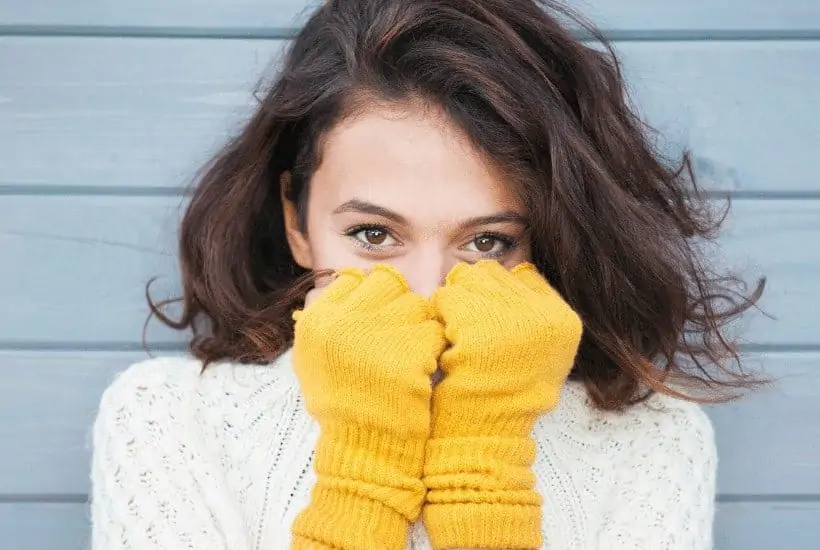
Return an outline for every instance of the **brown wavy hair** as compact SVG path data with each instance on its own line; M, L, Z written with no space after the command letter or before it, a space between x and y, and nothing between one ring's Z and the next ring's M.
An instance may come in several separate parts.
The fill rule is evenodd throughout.
M761 279L750 292L738 276L711 271L702 247L715 237L729 207L719 209L696 184L689 153L675 160L665 159L652 144L653 134L630 107L616 54L601 34L575 14L551 2L530 0L331 0L317 10L291 42L275 80L266 89L255 112L240 131L202 171L182 221L179 248L183 289L181 318L175 319L162 313L168 302L151 303L152 312L171 328L193 331L189 350L206 365L217 360L264 363L278 356L293 342L292 310L301 307L314 278L295 264L285 237L280 178L286 170L293 174L288 194L303 218L312 176L320 161L323 136L342 120L366 109L372 101L403 102L421 99L439 106L476 146L505 171L528 208L533 262L583 319L585 331L572 377L583 381L596 407L619 410L657 391L701 402L725 400L758 381L742 370L735 343L725 326L757 301L764 287ZM563 25L569 21L592 38L598 47L582 43Z

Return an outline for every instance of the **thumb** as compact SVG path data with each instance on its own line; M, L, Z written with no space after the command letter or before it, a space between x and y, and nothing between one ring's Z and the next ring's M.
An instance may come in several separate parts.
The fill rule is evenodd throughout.
M326 270L315 273L314 278L314 287L305 295L305 308L315 301L322 293L327 286L335 280L336 276L335 272L331 270Z

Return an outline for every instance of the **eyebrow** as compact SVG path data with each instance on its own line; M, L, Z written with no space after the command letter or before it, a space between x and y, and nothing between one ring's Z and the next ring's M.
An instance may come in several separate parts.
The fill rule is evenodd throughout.
M400 224L407 225L407 219L401 215L393 211L369 202L354 198L347 201L333 210L333 214L348 213L348 212L361 213L379 216L393 221ZM504 223L514 223L522 225L526 225L526 218L520 214L512 211L505 211L495 214L471 218L459 224L460 228L468 228L486 225Z
M522 225L526 225L526 218L518 213L509 211L492 215L475 217L467 220L461 224L461 227L465 228L478 227L476 226L505 223L514 223Z
M348 212L361 213L375 215L389 219L403 225L407 225L407 220L399 214L381 206L354 198L345 202L334 210L333 215Z

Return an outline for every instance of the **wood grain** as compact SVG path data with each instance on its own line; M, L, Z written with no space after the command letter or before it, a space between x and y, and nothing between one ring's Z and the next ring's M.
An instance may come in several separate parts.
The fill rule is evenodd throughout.
M774 548L782 548L790 550L815 550L820 539L820 523L816 520L820 512L820 502L754 502L750 503L726 503L719 505L715 525L715 550L770 550Z
M175 236L183 199L179 197L59 196L9 196L0 198L0 246L5 260L0 264L0 301L6 314L0 317L0 345L11 342L23 345L139 345L148 312L144 294L146 282L153 277L160 277L153 289L155 298L162 299L179 294L175 255ZM768 345L818 345L820 338L815 323L814 305L820 300L820 288L815 281L820 268L820 255L811 246L820 236L820 201L770 200L735 200L732 218L723 241L725 258L716 260L740 270L751 283L762 273L770 277L762 305L774 319L753 311L737 326L749 342ZM182 337L155 323L149 324L148 343L160 345L182 341Z
M0 7L0 25L38 27L143 27L163 29L254 29L291 28L303 22L313 7L319 4L319 0L119 0L115 6L102 0L79 0L69 5L59 0L30 0L26 2L7 2ZM665 0L569 0L565 2L608 30L811 30L820 28L820 10L815 0L784 0L776 4L765 0L725 0L718 2L707 0L691 0L684 2Z
M184 187L191 182L197 169L240 125L255 105L254 88L273 76L286 41L320 0L32 0L0 2L0 420L0 550L87 550L90 546L88 509L90 430L101 393L119 371L148 355L137 350L145 317L144 284L150 277L160 276L154 295L160 299L176 293L175 237ZM718 438L720 499L715 532L717 550L816 550L820 539L820 426L820 340L814 307L819 301L820 180L815 169L820 132L820 3L816 0L688 0L567 0L615 38L635 105L665 137L658 147L672 154L691 147L702 184L716 191L732 191L739 196L723 242L723 263L770 277L763 305L777 320L754 314L744 322L750 344L746 363L779 379L774 385L733 404L708 408ZM151 324L147 342L167 348L181 346L184 336Z
M820 512L820 504L816 503L728 503L719 505L715 529L715 550L767 550L783 547L793 550L816 550L820 534L820 523L816 520ZM86 506L81 504L13 503L1 503L0 508L0 548L19 550L87 550L89 546L89 522Z
M0 74L14 74L14 78L0 79L0 186L33 192L71 186L88 189L179 188L190 183L198 167L235 131L254 105L253 92L260 80L273 75L285 41L245 40L36 37L0 37ZM806 107L815 103L820 84L820 41L742 42L637 42L617 43L636 105L646 118L666 136L658 145L669 154L691 147L702 183L711 189L783 195L791 193L820 195L820 181L813 166L820 138L820 110Z
M18 418L14 421L0 423L0 437L14 452L0 454L0 495L85 495L89 488L90 431L101 394L116 374L135 361L147 358L145 353L89 352L11 352L0 352L0 418ZM817 452L820 428L806 420L820 416L820 352L802 353L785 352L747 356L748 367L779 378L777 384L736 403L708 409L714 423L719 449L719 492L730 497L796 495L820 495L820 456Z
M60 504L33 502L18 503L5 502L0 504L0 548L7 550L88 550L90 546L90 531L87 507L81 504Z

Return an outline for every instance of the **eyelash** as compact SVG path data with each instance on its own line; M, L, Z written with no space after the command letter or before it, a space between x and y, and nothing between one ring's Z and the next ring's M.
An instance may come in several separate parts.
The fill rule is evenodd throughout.
M484 253L485 257L490 258L497 258L501 257L517 246L517 241L509 236L496 232L488 231L486 232L482 232L472 237L471 243L481 238L491 238L497 241L503 245L500 251L488 253Z
M381 225L369 224L362 224L351 228L344 232L344 236L352 239L355 244L371 252L377 252L382 250L382 246L370 244L355 237L357 234L367 230L377 230L383 232L393 239L398 240L387 227ZM489 253L482 253L485 257L490 259L502 257L517 245L517 240L507 235L491 231L486 231L473 236L469 242L471 243L481 238L491 238L499 242L503 245L500 251ZM480 251L476 253L482 254Z
M377 252L383 248L378 245L374 245L361 240L355 237L357 234L367 230L377 230L383 232L392 238L398 241L389 229L384 226L373 224L362 224L351 228L344 232L344 236L351 238L355 244L371 252Z

